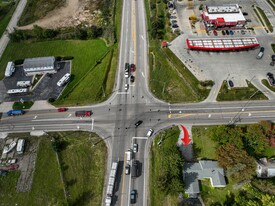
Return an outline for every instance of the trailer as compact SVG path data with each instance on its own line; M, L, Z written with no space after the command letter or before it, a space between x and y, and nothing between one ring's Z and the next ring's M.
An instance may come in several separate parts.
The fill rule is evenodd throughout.
M79 117L90 116L92 115L92 111L86 111L82 110L84 111L77 111L75 112L75 116Z
M8 116L23 115L25 112L22 110L9 110L7 113Z
M70 79L70 75L71 74L67 73L57 82L57 86L62 86L66 84Z
M129 148L127 152L125 152L126 156L126 161L129 165L132 158L132 150L130 149Z
M115 184L117 170L118 166L118 162L113 162L111 166L111 169L109 178L107 187L107 191L106 195L105 204L106 206L110 206L112 202L113 193Z
M31 86L31 81L17 81L17 86L20 87L27 87Z
M15 70L15 66L13 62L9 61L11 62L8 62L5 72L5 77L10 77Z
M12 95L20 94L24 94L28 92L28 89L27 88L24 88L20 89L11 89L7 91L7 94Z

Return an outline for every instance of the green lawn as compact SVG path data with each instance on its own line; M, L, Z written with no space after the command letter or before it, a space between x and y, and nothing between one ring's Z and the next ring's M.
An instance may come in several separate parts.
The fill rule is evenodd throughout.
M270 86L270 85L267 79L264 79L261 81L262 83L263 84L272 91L275 92L275 87L274 86Z
M4 2L0 0L0 39L2 35L5 31L12 16L17 4L17 2L15 3L1 3ZM7 2L9 2L8 0ZM10 2L12 2L11 0Z
M230 89L228 89L228 85L226 81L224 81L222 85L218 95L217 98L218 101L229 101L248 100L267 100L268 98L254 86L251 83L247 81L248 87L243 87L239 88L235 87Z
M107 153L107 149L104 142L95 133L79 132L60 132L56 133L49 133L48 137L31 138L27 141L40 141L33 182L30 192L24 193L16 193L16 186L20 172L11 172L5 177L0 177L0 186L1 190L0 195L0 205L14 205L27 206L31 205L35 206L46 205L97 205L101 205L106 164ZM53 137L62 139L62 149L59 155L60 166L58 165L57 156L53 149L51 140ZM64 181L64 185L61 181L61 171ZM64 191L64 187L67 194L67 199L65 198ZM20 134L20 136L26 137L26 134ZM18 136L18 134L12 134L11 136Z
M33 104L33 102L31 101L25 101L24 103L18 102L14 102L13 107L13 109L17 110L18 109L30 109Z
M274 147L269 147L264 151L264 155L268 158L274 158L275 156L275 151Z
M263 22L264 21L267 26L268 30L272 33L273 31L273 27L270 22L265 13L260 7L256 7L256 9L260 14L262 18Z
M8 61L27 58L29 57L52 56L73 56L72 65L72 70L73 80L69 83L60 99L56 104L73 105L77 102L80 104L87 103L94 103L106 98L112 91L113 83L110 87L109 83L115 81L111 78L115 78L115 70L114 63L112 69L108 66L115 60L109 61L114 52L110 52L113 48L108 48L103 40L89 40L85 41L75 40L59 40L57 41L50 41L30 43L10 43L3 55L0 62L0 77L3 78L6 65ZM102 84L106 96L98 96L100 88L102 90L101 86ZM83 89L82 94L77 93ZM88 85L90 88L83 88ZM66 99L62 98L66 95ZM86 97L92 98L90 100ZM107 73L111 71L111 74ZM76 92L74 89L76 86Z
M158 183L158 179L162 177L162 172L163 160L164 156L163 153L167 153L168 150L171 150L171 148L175 148L178 138L180 132L178 128L179 127L173 127L157 135L157 137L155 138L151 147L150 158L150 177L149 181L150 199L150 205L155 206L172 206L177 205L178 201L178 197L179 193L171 194L167 194L161 190L160 190L158 186L156 186ZM162 143L159 147L157 143L162 139ZM166 156L165 156L166 159L168 157ZM181 192L184 194L184 191ZM173 152L176 153L177 151ZM172 181L174 180L169 180Z
M23 206L36 205L65 205L66 201L64 195L63 189L63 185L60 179L60 175L57 161L55 153L51 146L51 142L49 138L42 138L40 144L36 164L36 169L34 175L33 183L30 192L24 193L16 193L16 186L19 175L19 172L16 173L14 172L9 173L7 177L0 177L0 185L1 189L0 198L0 205L15 205L16 203Z
M81 132L59 132L59 133L50 134L54 136L58 135L65 143L65 148L61 151L59 155L61 164L63 169L62 170L68 196L68 201L69 205L101 205L102 196L104 184L104 179L106 164L107 153L107 149L105 144L97 135L93 133Z
M193 148L194 153L197 159L215 159L215 152L217 144L217 143L212 140L208 137L208 132L206 131L210 128L208 127L202 126L200 127L192 127Z

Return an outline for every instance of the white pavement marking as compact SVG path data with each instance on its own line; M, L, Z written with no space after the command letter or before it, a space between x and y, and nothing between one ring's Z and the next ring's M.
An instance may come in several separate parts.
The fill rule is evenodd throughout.
M183 111L179 111L180 115L182 112Z
M91 131L93 130L94 120L93 118L92 120Z
M169 106L169 112L171 115L171 110L170 103L168 104Z
M251 114L251 113L249 113L248 115L250 118Z
M132 139L143 139L147 140L149 138L147 137L132 137Z
M117 94L129 94L129 92L117 92Z
M33 119L36 119L37 118L37 114L36 117L35 115Z
M143 35L140 35L141 39L144 40L144 39Z
M77 126L78 131L80 128L80 126Z
M145 77L144 73L142 71L142 76Z
M35 127L32 127L32 130L35 130Z
M209 114L208 117L209 119L211 116L211 114Z
M73 114L69 114L68 117L71 117L72 115Z

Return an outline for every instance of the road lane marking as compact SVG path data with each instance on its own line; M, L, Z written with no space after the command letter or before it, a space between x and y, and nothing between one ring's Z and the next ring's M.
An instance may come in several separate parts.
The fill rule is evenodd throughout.
M143 35L140 35L141 39L144 40L144 39Z
M93 118L92 120L91 131L93 130L94 120Z
M143 139L147 140L149 138L147 137L132 137L132 139Z
M142 72L141 72L143 77L145 77L144 73Z
M73 114L69 114L68 117L71 117L72 115Z
M35 115L33 119L36 119L37 118L37 114L36 117Z
M208 118L211 118L211 114L210 115L209 113Z

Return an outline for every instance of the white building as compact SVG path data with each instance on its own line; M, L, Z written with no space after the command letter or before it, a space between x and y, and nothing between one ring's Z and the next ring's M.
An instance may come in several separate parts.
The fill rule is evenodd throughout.
M25 59L23 64L23 68L26 76L31 76L37 74L51 73L55 73L57 72L55 68L55 57L51 56L52 57L47 57L29 58Z

